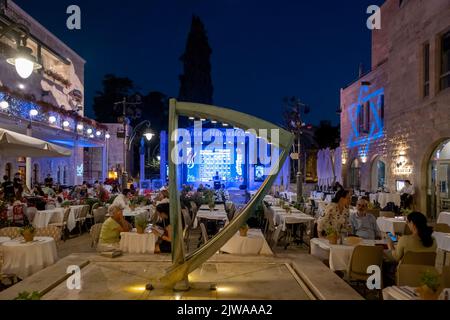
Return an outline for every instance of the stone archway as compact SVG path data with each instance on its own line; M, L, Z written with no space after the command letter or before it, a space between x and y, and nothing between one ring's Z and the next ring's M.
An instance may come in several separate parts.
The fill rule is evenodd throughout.
M439 213L443 210L450 209L450 137L440 139L431 145L422 162L420 178L422 182L420 190L420 205L421 210L426 212L429 217L436 219Z
M370 174L370 185L371 191L375 192L376 191L385 187L387 179L387 167L386 163L387 163L384 158L378 155L375 155L372 159L371 163Z

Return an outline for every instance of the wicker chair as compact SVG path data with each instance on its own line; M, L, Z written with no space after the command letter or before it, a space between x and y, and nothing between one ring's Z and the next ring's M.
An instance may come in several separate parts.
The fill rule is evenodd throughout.
M436 257L436 253L434 252L419 252L407 251L401 260L400 264L422 265L435 266Z
M82 232L82 227L85 223L88 215L89 214L90 206L88 205L84 205L79 215L79 217L74 221L78 222L79 229L79 233L81 236Z
M101 231L103 223L97 223L92 226L90 230L91 242L91 246L92 248L96 248L97 244L98 244Z
M98 207L98 208L93 210L94 225L95 224L102 223L104 222L106 217L107 211L106 207Z
M49 227L41 228L37 228L36 231L35 235L37 236L48 237L52 237L55 241L57 245L59 244L62 238L62 229L58 227L54 226L47 226Z
M450 233L450 226L444 223L437 223L434 228L434 230L435 232Z
M67 238L67 235L68 231L67 224L71 210L69 206L69 208L65 208L62 222L52 223L47 226L54 226L60 228L63 238L64 242Z
M0 229L0 236L4 237L8 237L12 239L17 238L21 236L20 229L19 227L8 227Z

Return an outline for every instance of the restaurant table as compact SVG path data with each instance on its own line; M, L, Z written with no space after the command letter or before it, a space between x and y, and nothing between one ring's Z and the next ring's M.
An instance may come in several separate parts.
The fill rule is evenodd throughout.
M133 217L142 216L148 218L150 212L151 211L141 207L139 207L132 210L129 208L124 209L123 212L123 216L126 217Z
M297 209L291 207L291 213L287 213L285 209L276 206L272 206L271 209L273 210L274 224L282 227L282 231L286 231L286 224L307 223L311 223L315 220L313 217L303 213Z
M264 237L264 236L260 229L249 229L246 236L241 236L238 231L219 251L231 254L244 255L273 255L273 253Z
M431 235L435 238L436 242L437 248L443 251L443 264L445 267L446 263L447 253L449 253L450 251L450 233L435 232Z
M4 242L1 245L1 250L3 254L3 261L2 272L6 274L14 274L23 279L53 264L57 261L57 253L56 244L53 238L49 237L35 237L33 242L29 242L27 243L21 238Z
M142 254L146 253L153 254L155 250L155 244L158 237L153 233L148 233L140 234L133 232L122 232L121 235L120 245L120 249L124 252L138 254Z
M12 239L8 237L0 237L0 244L4 242L9 241Z
M378 202L378 194L376 193L372 193L374 194L369 194L369 199L371 203L375 203Z
M382 210L385 206L386 208L387 203L392 202L397 206L400 206L401 202L400 194L396 193L378 193L378 201Z
M216 204L214 210L226 211L225 210L225 205L223 204ZM208 205L206 204L202 204L199 209L199 210L204 211L210 211L210 209Z
M394 234L398 233L402 234L404 233L407 226L407 222L405 221L405 217L398 217L392 218L381 217L377 218L377 225L380 231L386 233L390 232Z
M223 221L228 222L228 218L227 213L223 210L215 209L214 211L210 211L209 209L207 210L200 210L198 211L194 221L193 228L197 228L198 224L198 220L204 219L206 220L210 220Z
M450 226L450 212L441 212L439 215L438 220L437 218L437 223L441 223L446 224Z
M63 220L64 212L64 208L55 208L55 209L39 211L36 212L33 222L33 226L36 228L43 228L47 227L50 222L62 222Z
M322 260L329 260L329 265L331 270L336 271L347 271L349 267L350 263L351 257L353 253L355 246L351 245L335 244L337 245L332 244L330 245L328 239L318 238L313 238L310 241L311 256L312 255ZM386 244L386 240L369 240L363 239L359 245L373 246L377 244Z
M67 223L67 227L71 232L76 226L76 219L79 217L84 205L74 205L70 206L70 211Z

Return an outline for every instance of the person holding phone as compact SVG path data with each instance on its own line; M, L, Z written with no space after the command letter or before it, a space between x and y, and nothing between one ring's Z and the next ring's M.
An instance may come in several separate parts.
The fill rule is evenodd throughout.
M161 203L156 206L156 212L159 217L159 221L152 228L152 232L159 237L155 245L155 253L171 253L171 244L172 228L170 222L170 207L169 203Z
M400 237L396 246L395 247L393 241L389 236L387 239L388 248L391 250L392 256L398 263L404 256L407 251L418 252L436 252L436 242L432 236L433 229L427 225L427 219L421 212L413 212L407 216L407 224L412 234Z

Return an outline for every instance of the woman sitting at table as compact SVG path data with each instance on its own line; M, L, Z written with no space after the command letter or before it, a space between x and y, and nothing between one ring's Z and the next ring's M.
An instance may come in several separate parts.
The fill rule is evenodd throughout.
M156 213L158 214L160 222L155 223L157 227L153 227L152 230L159 238L155 246L155 253L171 253L171 240L172 232L170 222L170 207L168 203L163 203L156 206Z
M119 248L120 238L120 232L128 232L133 228L124 218L122 209L117 206L110 206L109 211L110 217L103 223L100 234L99 241L97 249L99 251L110 251Z
M129 204L130 204L129 198L131 197L131 194L129 189L124 189L122 193L122 194L117 195L112 204L114 206L118 206L123 210L125 209L130 210Z
M319 237L325 237L327 229L332 228L339 232L343 228L349 228L349 207L351 195L348 190L339 190L336 194L331 203L326 206L325 212L323 216L318 218L317 223L317 230Z
M418 252L436 252L436 243L433 237L432 238L433 229L427 225L427 219L421 212L413 212L407 216L407 224L412 234L410 235L405 235L399 238L398 244L395 247L390 237L387 237L387 244L389 249L391 250L392 256L396 261L401 261L407 251Z

